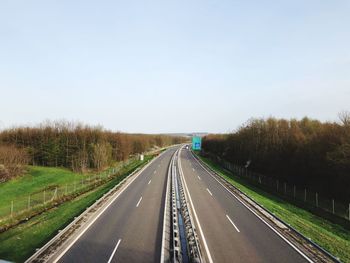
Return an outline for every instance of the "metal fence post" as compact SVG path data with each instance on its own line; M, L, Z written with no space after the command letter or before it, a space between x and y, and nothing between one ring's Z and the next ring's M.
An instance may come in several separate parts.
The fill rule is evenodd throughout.
M335 206L334 199L332 199L332 211L334 215L335 213Z
M11 201L11 217L13 217L13 205L14 207L13 201Z
M293 192L294 200L296 197L296 186L294 185Z

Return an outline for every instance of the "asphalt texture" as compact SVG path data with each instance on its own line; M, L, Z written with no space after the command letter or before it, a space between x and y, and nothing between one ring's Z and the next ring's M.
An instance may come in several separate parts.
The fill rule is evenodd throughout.
M177 147L168 150L151 163L120 195L107 209L61 257L58 262L159 262L161 255L161 248L163 228L163 218L168 168L171 158Z
M145 169L128 185L102 214L85 230L82 235L71 239L65 245L66 249L58 253L53 259L59 262L151 262L160 262L162 242L164 209L168 169L172 157L179 146L169 149L156 159ZM183 148L180 152L180 163L184 181L189 193L196 216L194 221L205 262L242 262L246 263L253 262L307 262L307 260L295 250L241 203L220 184L211 174L207 172L193 156L190 150Z
M233 196L206 171L193 156L190 150L182 149L180 156L181 165L186 183L201 227L203 232L204 238L198 233L203 253L207 262L210 262L210 257L213 262L242 262L246 263L251 262L307 262L305 258L303 257L264 223ZM205 243L206 241L209 253L205 253Z

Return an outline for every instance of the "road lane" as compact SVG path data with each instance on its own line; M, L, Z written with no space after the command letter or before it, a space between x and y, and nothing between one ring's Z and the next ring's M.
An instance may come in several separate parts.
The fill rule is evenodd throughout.
M183 149L180 156L181 166L184 174L184 178L190 193L211 256L214 262L307 262L304 258L283 240L228 192L210 175L205 171L193 157L190 151Z
M110 262L141 262L159 262L161 253L162 229L163 215L166 183L168 166L171 158L177 148L171 148L164 153L140 174L130 185L86 231L70 248L59 260L59 262Z

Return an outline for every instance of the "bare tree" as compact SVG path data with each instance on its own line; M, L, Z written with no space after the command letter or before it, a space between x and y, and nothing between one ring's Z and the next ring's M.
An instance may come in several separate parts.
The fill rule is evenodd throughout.
M343 125L349 127L350 125L350 112L348 111L343 111L339 113L338 116Z
M14 177L21 174L28 163L29 158L25 150L16 148L17 147L11 146L0 146L0 181L4 181L12 177Z
M98 143L94 145L93 146L93 160L95 168L97 168L97 170L101 170L107 166L111 158L111 146L107 143Z

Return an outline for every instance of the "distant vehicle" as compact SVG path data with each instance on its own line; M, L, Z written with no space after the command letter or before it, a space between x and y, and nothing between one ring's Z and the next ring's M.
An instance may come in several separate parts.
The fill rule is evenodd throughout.
M189 147L190 146L186 145L186 149L189 149Z

